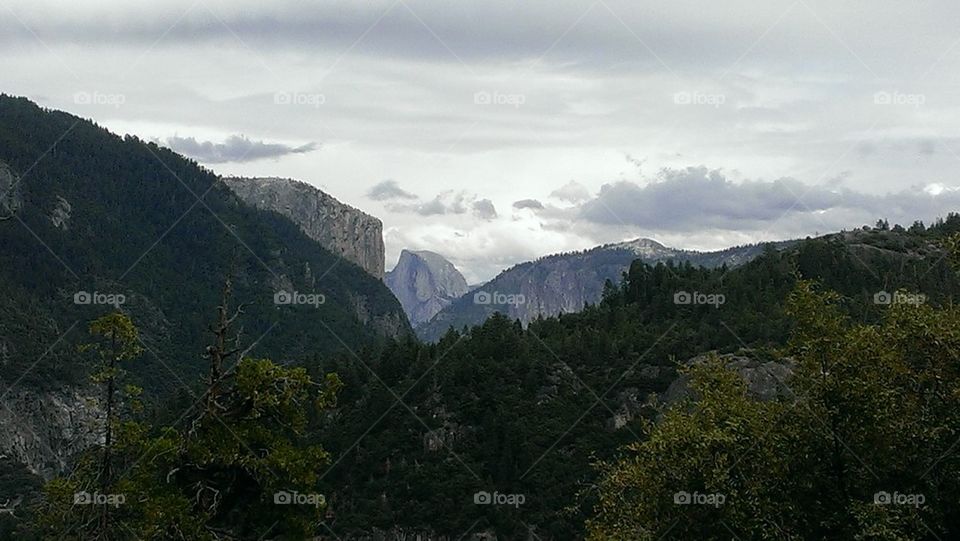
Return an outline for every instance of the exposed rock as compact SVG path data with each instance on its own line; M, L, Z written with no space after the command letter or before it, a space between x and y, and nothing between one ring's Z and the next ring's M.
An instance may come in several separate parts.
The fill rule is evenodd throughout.
M50 215L50 220L57 229L68 230L68 224L72 211L72 207L68 201L62 197L57 196L57 203Z
M546 317L580 311L585 305L598 303L601 299L606 281L618 284L633 261L639 259L648 263L653 263L671 260L705 267L734 266L745 263L762 253L765 245L741 246L715 252L699 252L669 248L651 239L637 239L629 242L605 245L586 251L553 255L512 267L440 311L429 322L419 325L417 332L420 337L429 341L438 340L451 326L458 329L478 325L495 312L500 312L511 318L520 320L524 325L542 315ZM770 243L778 248L787 247L789 242Z
M291 179L226 177L222 180L244 201L259 208L275 211L291 219L311 238L328 250L359 266L375 277L382 279L384 275L384 245L382 235L382 222L378 219L341 202L311 185Z
M360 322L371 327L379 334L385 336L398 337L409 332L409 328L399 312L393 312L376 315L371 315L367 305L367 297L356 295L351 292L349 296L352 302L355 315Z
M456 443L462 439L466 434L467 430L456 423L446 423L438 429L428 431L423 437L424 450L427 452L434 452L446 449L452 449Z
M622 428L635 418L639 416L644 405L640 397L640 393L638 389L633 387L624 389L618 393L617 400L620 405L614 412L613 416L608 422L608 428L615 430Z
M18 179L4 162L0 162L0 219L9 218L18 211L22 204L21 194Z
M0 399L0 451L22 463L33 473L48 479L66 469L69 459L77 453L103 440L100 428L102 412L96 399L76 389L37 393L28 391L10 392Z
M12 499L8 499L4 502L0 504L0 515L8 515L15 516L16 511L18 506L19 507L23 500L23 495Z
M403 250L395 268L386 274L385 282L400 302L411 324L415 326L430 319L437 313L456 299L467 293L468 286L462 274L448 261L438 254L427 251L413 251Z
M784 396L790 396L791 392L787 383L794 370L794 364L792 360L788 359L777 361L762 361L746 356L730 354L716 355L727 367L738 372L747 385L748 394L760 400L771 400ZM689 377L681 374L670 386L661 398L662 402L671 404L690 396ZM694 358L688 361L688 365L705 363L716 353L708 353Z

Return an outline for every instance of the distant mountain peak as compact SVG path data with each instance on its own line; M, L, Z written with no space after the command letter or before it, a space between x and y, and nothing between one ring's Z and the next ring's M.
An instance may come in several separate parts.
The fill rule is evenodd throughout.
M678 250L669 248L654 240L647 238L637 238L637 239L606 245L605 248L612 249L623 249L628 250L641 257L657 257L676 254Z
M404 249L401 253L396 267L385 275L385 283L398 299L407 315L413 325L427 321L456 299L467 293L469 289L465 279L455 266L439 254L425 250L416 251Z
M587 304L600 302L606 281L618 283L633 261L639 260L652 264L669 261L707 267L736 266L751 260L762 252L763 245L740 246L714 252L701 252L671 248L647 237L599 246L584 252L556 254L511 267L474 291L488 294L482 298L515 300L519 302L475 302L472 294L453 302L435 315L430 321L423 323L411 321L420 337L429 341L439 339L451 326L457 329L482 323L488 317L498 311L525 324L541 315L548 316L579 311Z

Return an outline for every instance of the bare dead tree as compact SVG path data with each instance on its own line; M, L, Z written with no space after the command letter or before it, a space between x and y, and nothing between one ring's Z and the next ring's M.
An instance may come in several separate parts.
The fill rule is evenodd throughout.
M194 422L192 431L196 429L204 418L224 413L226 408L220 401L226 391L225 383L232 375L240 358L245 352L241 346L242 330L232 336L232 327L250 303L241 303L231 310L230 304L233 288L233 264L225 278L220 303L216 309L216 318L213 324L208 326L208 330L213 336L213 340L204 353L208 365L202 409Z

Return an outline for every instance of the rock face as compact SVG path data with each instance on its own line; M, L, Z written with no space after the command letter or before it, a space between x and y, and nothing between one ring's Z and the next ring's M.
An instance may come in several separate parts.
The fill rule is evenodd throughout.
M0 162L0 219L10 218L17 211L22 204L18 180L5 163Z
M672 260L679 263L688 261L695 266L718 267L722 265L734 266L746 263L763 252L764 245L741 246L714 252L697 252L670 248L650 239L638 239L627 242L602 246L586 251L553 255L512 267L442 310L428 322L420 325L411 320L421 338L428 340L437 340L452 326L458 329L479 324L495 312L500 312L525 324L541 315L548 317L582 310L586 303L598 303L601 299L605 282L619 283L632 262L638 259L650 263ZM784 247L789 243L770 243L779 248Z
M384 279L384 244L382 236L382 222L378 219L339 201L328 194L302 182L290 179L224 177L223 181L245 202L262 209L275 211L291 219L311 238L328 250L359 266L375 277Z
M73 455L102 440L102 413L97 400L76 389L44 392L25 391L12 392L3 397L0 409L0 453L15 459L26 466L29 471L47 479L64 471Z
M746 384L749 395L758 400L773 400L779 397L792 397L792 392L788 386L789 380L793 374L795 366L793 360L789 359L763 361L747 356L732 354L725 354L719 355L714 352L698 356L689 360L686 364L691 365L704 363L713 358L720 360L729 369L737 372ZM661 398L663 403L672 404L691 396L691 390L689 386L689 377L681 374L669 387Z
M68 201L62 197L57 196L57 204L51 213L50 218L53 225L59 229L66 230L69 228L69 222L72 210L72 207Z
M468 292L468 286L462 274L448 261L438 254L427 251L413 251L403 250L395 268L386 274L385 283L398 299L413 326L429 320L436 314L455 300Z

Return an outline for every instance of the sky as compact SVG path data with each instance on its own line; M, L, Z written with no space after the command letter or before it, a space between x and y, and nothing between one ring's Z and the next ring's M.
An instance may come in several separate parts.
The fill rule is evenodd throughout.
M549 254L646 236L678 248L710 250L746 243L808 236L888 220L893 223L929 222L960 206L960 4L948 1L905 3L831 0L655 2L644 0L457 1L391 0L305 2L230 0L95 0L68 4L50 0L0 0L0 90L91 119L112 130L160 142L225 175L276 176L303 180L383 221L388 270L404 248L433 250L450 259L472 283L487 280L508 266Z

